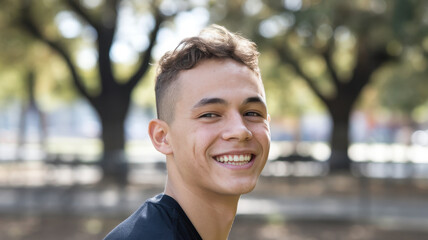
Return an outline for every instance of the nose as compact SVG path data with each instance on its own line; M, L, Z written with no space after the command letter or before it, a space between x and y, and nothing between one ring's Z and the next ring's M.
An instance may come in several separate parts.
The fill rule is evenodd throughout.
M228 140L247 141L251 139L252 139L252 133L248 128L245 123L243 118L242 115L237 113L230 117L226 123L226 125L222 134L223 140Z

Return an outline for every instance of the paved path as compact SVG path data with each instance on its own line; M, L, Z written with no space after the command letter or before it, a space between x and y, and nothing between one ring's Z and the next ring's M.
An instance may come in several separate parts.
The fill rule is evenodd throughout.
M296 220L345 220L371 222L375 224L383 224L395 228L410 228L428 230L428 180L415 181L393 180L394 181L360 179L346 176L334 177L298 178L262 177L253 193L243 195L238 208L238 215L256 217L275 216L281 219ZM144 200L161 192L164 184L164 173L157 171L151 177L141 178L139 183L120 188L115 186L81 185L57 186L0 186L0 214L12 215L29 214L53 215L64 214L88 216L92 215L103 216L126 216L140 206Z
M356 240L414 240L427 239L428 233L428 179L383 180L359 178L340 176L296 178L290 177L261 177L257 186L253 192L242 196L238 210L238 215L230 236L230 240L243 239L252 240L269 239L306 240L310 239L325 240L339 239ZM130 176L132 184L122 187L91 184L96 179L97 171L86 167L71 169L64 167L54 168L21 166L19 170L0 167L0 239L23 240L42 240L65 239L102 239L115 225L132 212L146 199L162 191L165 183L165 172L153 166L134 170Z

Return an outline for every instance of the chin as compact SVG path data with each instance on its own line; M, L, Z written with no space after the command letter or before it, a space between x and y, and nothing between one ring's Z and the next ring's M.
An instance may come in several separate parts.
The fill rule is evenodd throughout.
M245 194L250 192L254 189L256 185L256 181L248 183L249 182L247 182L243 184L242 183L234 186L232 189L230 185L229 187L230 191L231 194L238 195Z
M249 189L247 189L239 193L240 194L242 195L243 194L249 193L253 191L255 186Z

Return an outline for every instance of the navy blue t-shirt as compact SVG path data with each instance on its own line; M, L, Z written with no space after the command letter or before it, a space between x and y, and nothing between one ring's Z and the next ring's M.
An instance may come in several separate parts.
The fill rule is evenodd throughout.
M104 240L155 240L200 240L202 239L193 225L179 204L170 196L164 194L160 194L147 200L140 208L124 221L115 228L106 236Z

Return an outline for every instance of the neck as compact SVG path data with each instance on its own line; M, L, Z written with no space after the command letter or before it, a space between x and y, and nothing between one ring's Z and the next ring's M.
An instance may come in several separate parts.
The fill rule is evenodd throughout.
M236 214L238 201L241 195L223 195L209 192L209 193L198 190L186 188L186 186L176 186L168 179L166 184L165 191L166 194L174 198L180 205L198 232L202 239L207 240L227 239L233 223Z

